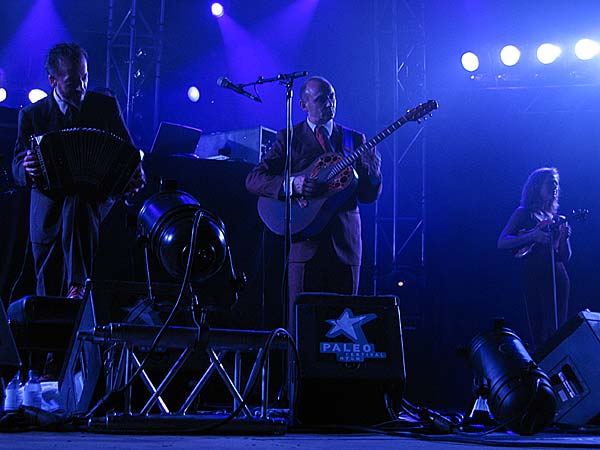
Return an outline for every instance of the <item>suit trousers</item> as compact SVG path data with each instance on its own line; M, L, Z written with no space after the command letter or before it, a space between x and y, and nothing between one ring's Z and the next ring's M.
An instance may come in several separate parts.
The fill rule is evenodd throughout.
M57 224L43 236L36 236L35 230L40 227L32 226L32 245L37 283L36 292L39 296L52 295L64 295L71 284L77 284L83 285L86 279L91 276L94 256L98 247L100 228L101 223L109 212L113 204L112 200L102 201L90 200L78 195L67 195L58 200L49 201L51 205L49 216L54 216Z
M289 264L288 283L289 292L288 307L288 320L287 329L294 337L296 329L295 304L296 296L302 292L325 292L352 295L356 295L358 291L360 274L360 265L353 265L343 264L337 256L330 241L319 249L312 259L306 262L294 262Z

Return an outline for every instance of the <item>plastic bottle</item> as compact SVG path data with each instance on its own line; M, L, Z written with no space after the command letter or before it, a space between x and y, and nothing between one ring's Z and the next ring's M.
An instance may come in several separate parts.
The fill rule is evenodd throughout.
M5 389L4 408L5 411L13 411L19 409L23 401L22 392L20 389L21 385L20 380L20 372L17 372L13 379L9 382Z
M41 409L42 399L42 388L36 371L30 370L29 373L29 378L24 386L23 395L23 405L37 408Z

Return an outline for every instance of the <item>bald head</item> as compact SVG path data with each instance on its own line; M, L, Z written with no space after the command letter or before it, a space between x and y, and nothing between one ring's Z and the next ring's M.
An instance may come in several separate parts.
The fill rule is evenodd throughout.
M300 104L301 108L306 112L309 120L318 125L323 124L334 118L336 109L336 102L335 91L331 83L326 79L322 77L314 76L305 81L301 88L300 97L301 95Z

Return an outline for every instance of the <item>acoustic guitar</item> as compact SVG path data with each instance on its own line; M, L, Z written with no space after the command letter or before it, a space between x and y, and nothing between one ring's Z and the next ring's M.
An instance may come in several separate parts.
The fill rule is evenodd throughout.
M322 195L313 198L293 197L291 207L291 235L298 238L307 238L318 234L352 194L356 188L357 180L355 172L352 166L362 154L371 149L409 121L418 121L439 107L435 100L430 100L408 111L406 114L365 143L346 155L333 152L325 153L320 156L306 169L293 176L303 175L317 179L318 183L326 185ZM258 201L258 212L261 219L270 230L276 234L285 235L285 201L266 197L260 197Z

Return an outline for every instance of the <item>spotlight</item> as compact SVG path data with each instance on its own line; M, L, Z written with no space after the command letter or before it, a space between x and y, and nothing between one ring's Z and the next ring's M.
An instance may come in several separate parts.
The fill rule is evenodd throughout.
M461 59L462 65L464 69L470 72L472 72L476 71L479 67L479 59L475 53L471 52L467 52L462 55Z
M34 103L44 98L48 95L45 91L35 88L37 89L33 89L29 92L28 97L31 103Z
M222 5L220 3L216 2L211 4L211 12L213 16L218 17L222 17L224 14L224 9Z
M589 60L597 56L600 52L600 44L593 40L585 38L578 41L575 46L575 54L579 60Z
M200 97L200 93L199 89L195 86L190 86L187 91L187 93L188 99L192 102L198 102Z
M489 409L495 420L504 425L510 430L522 435L530 435L540 431L552 423L556 409L556 399L549 378L536 364L529 355L518 336L511 330L504 327L502 321L496 321L494 329L476 336L470 343L468 357L471 366L473 370L476 384L479 388L487 393Z
M548 43L544 43L538 47L537 54L537 59L543 64L551 64L560 56L562 52L561 48L553 44Z
M503 64L510 67L515 65L519 61L521 54L520 50L516 46L512 45L507 45L503 47L500 53L500 57Z
M156 193L145 201L137 217L138 234L158 260L169 275L177 279L185 279L185 275L189 274L190 281L203 281L208 279L218 272L225 262L227 250L224 224L217 216L201 208L197 200L188 193L177 190L167 190ZM192 253L191 265L188 267L190 248Z
M0 102L2 102L6 100L7 96L7 92L5 88L0 88Z

